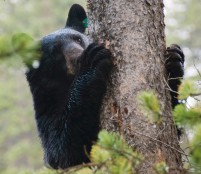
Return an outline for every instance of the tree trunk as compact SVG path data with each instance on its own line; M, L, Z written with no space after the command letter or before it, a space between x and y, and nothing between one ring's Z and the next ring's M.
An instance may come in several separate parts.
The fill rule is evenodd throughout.
M138 172L146 174L153 173L153 165L158 162L165 161L170 168L170 173L180 173L178 169L182 167L180 148L178 143L176 130L172 119L170 97L165 81L164 59L165 45L163 3L161 0L98 0L88 0L89 20L89 33L94 40L105 43L110 49L114 56L114 62L115 66L112 73L111 82L108 86L108 92L105 98L102 114L102 128L112 131L118 132L124 135L128 143L136 150L142 153L144 157L144 160ZM151 90L155 91L159 99L163 117L163 123L156 126L148 122L138 105L137 96L140 91L146 91Z

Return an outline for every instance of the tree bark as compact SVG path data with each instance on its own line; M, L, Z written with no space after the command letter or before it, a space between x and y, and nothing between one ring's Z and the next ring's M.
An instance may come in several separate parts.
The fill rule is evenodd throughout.
M139 173L149 174L154 173L153 166L156 162L165 161L170 168L170 173L179 173L182 166L180 148L177 138L176 129L172 119L170 97L165 80L164 58L165 46L163 2L159 0L88 0L89 24L89 33L95 41L102 42L111 50L114 56L114 68L111 77L110 85L108 83L108 91L104 102L101 116L102 124L102 128L123 134L131 147L143 154L144 158L143 162L139 169ZM156 126L148 122L146 118L138 105L137 95L142 91L147 91L149 90L155 91L159 99L163 117L163 123Z

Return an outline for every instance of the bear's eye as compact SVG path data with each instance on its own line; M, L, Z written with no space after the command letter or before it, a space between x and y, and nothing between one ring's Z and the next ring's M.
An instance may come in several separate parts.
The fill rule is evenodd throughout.
M78 36L74 36L73 39L74 41L81 45L83 43L82 39Z

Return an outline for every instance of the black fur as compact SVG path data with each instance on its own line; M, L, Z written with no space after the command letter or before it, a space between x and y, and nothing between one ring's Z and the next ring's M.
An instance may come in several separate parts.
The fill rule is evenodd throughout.
M181 80L183 79L184 71L184 56L183 52L179 46L175 44L172 44L171 46L167 48L165 56L166 57L165 66L167 71L168 77L168 82L170 89L171 87L170 95L171 93L172 103L172 107L174 108L179 102L177 96L178 98L178 93L177 93L179 85L181 84Z
M165 66L167 71L168 77L168 83L171 90L170 89L172 108L174 109L176 105L180 104L179 103L178 98L178 88L181 83L182 78L183 80L184 72L184 56L183 52L180 47L176 44L172 44L171 46L167 48L165 56L166 57ZM180 139L180 138L182 134L182 129L177 127L178 138Z
M41 42L42 48L42 55L40 61L40 65L37 69L31 68L27 73L27 79L29 83L34 102L35 116L38 129L44 151L46 163L55 169L62 168L62 169L89 161L87 154L89 154L92 143L96 141L99 130L99 113L103 97L106 91L107 78L112 67L111 53L101 45L93 43L88 46L86 36L80 33L80 27L77 28L75 25L83 20L83 8L78 5L74 5L69 12L69 18L67 24L66 29L60 30L43 38ZM76 23L73 23L75 18L77 18ZM77 16L73 16L75 12ZM69 27L74 29L68 29Z
M94 43L90 44L88 38L84 34L85 28L83 21L86 17L86 13L82 7L76 4L70 9L65 29L62 29L44 37L41 42L42 48L42 53L39 68L30 67L26 75L28 80L33 98L35 111L35 116L38 130L44 150L44 154L46 163L55 169L61 168L62 169L89 161L87 154L89 154L92 143L96 141L99 130L99 124L100 120L99 115L102 100L106 91L106 85L108 77L112 67L111 52L102 46ZM183 68L184 56L181 50L176 44L167 49L166 59L166 67L170 78L183 77ZM178 79L168 81L172 90L176 91L180 82ZM171 91L173 108L178 103L177 94Z

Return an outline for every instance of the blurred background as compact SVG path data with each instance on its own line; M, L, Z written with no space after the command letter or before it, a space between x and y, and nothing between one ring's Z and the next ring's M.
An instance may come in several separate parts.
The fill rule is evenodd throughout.
M24 171L37 170L43 166L43 157L39 139L37 135L35 124L31 97L24 73L25 69L19 57L14 56L9 59L0 59L0 173L7 174L20 173L20 171ZM39 0L41 1L33 0L0 0L0 36L5 35L11 35L18 32L24 32L30 35L36 39L38 39L47 34L60 28L64 27L68 12L69 7L74 3L79 3L86 7L85 0ZM172 43L177 43L182 46L186 57L185 70L186 68L185 78L201 79L200 78L198 71L201 71L201 17L199 16L201 9L201 5L200 0L164 0L165 6L166 40L168 46Z

